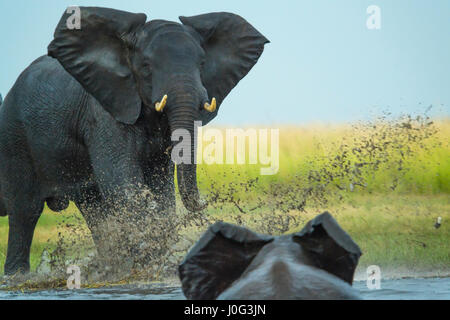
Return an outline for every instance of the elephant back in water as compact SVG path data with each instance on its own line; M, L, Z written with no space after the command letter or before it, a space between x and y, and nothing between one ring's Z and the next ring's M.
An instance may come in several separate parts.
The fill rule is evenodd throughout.
M269 300L280 299L360 299L358 293L352 286L353 277L361 252L358 246L329 213L325 212L309 222L300 232L276 237L258 234L245 228L221 222L212 225L190 251L178 268L183 292L188 299L265 299Z

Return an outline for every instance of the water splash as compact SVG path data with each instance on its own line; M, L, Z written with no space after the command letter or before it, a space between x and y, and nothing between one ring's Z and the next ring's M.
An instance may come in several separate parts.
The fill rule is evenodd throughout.
M393 120L386 114L374 121L358 123L352 126L352 132L333 147L331 152L321 157L309 157L307 171L289 178L289 183L272 183L262 187L259 183L259 178L243 179L229 183L212 182L206 193L209 208L207 212L190 213L179 206L176 212L160 212L149 207L145 215L137 215L134 210L116 208L98 223L95 242L80 215L65 219L58 226L58 240L56 245L48 245L38 269L39 273L6 278L2 281L4 287L33 289L65 286L66 268L69 264L76 264L81 268L82 282L87 287L115 283L127 283L139 281L165 281L177 278L177 267L190 247L196 242L202 232L211 224L224 218L229 222L248 227L260 233L278 235L301 227L307 221L297 212L304 212L306 208L325 208L331 203L344 202L349 193L361 190L373 190L371 180L375 173L382 171L390 172L390 182L384 187L394 191L408 172L407 161L415 155L418 149L423 150L434 147L437 142L429 143L438 130L426 115L414 117L407 115ZM149 191L144 190L139 194L133 195L129 202L141 203L149 197ZM251 202L241 195L255 194ZM223 211L233 214L221 215Z

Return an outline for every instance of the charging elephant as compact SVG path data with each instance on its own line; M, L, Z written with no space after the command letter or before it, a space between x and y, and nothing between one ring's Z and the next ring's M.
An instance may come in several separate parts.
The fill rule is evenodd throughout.
M309 222L300 233L275 237L258 234L245 228L221 222L212 225L190 251L178 269L183 292L188 299L201 300L205 299L264 300L287 299L359 299L359 294L352 286L353 277L361 252L358 246L329 213L325 212Z
M180 17L181 23L159 20L146 21L146 15L95 7L80 7L79 28L68 23L73 14L65 12L56 28L53 39L48 48L48 55L38 58L20 76L6 97L0 110L0 209L4 207L9 216L9 234L5 274L29 270L29 255L34 229L45 203L54 211L65 209L71 199L77 204L94 236L96 212L89 207L102 208L117 206L133 206L130 211L145 212L145 206L155 205L163 211L173 209L175 202L173 175L175 171L170 149L178 142L184 143L188 158L177 163L178 188L184 206L190 211L201 211L206 205L201 199L197 188L194 139L173 142L171 136L178 129L194 137L194 121L201 121L204 126L215 117L225 97L257 62L268 40L243 18L231 13L212 13L189 17ZM151 190L151 204L127 200L140 193L143 185Z

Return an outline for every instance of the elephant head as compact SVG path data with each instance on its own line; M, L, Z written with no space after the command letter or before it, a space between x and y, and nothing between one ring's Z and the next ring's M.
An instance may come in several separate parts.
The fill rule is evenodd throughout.
M190 299L330 299L360 298L351 286L354 274L361 252L357 245L327 211L309 222L302 231L294 234L275 237L257 234L245 228L221 222L212 225L190 251L179 267L179 274L185 296Z
M177 175L180 194L185 207L192 212L204 208L199 196L194 159L195 150L194 137L194 121L202 121L203 126L215 117L223 101L228 94L256 63L268 40L240 16L229 13L212 13L189 17L180 17L181 23L158 20L146 21L146 15L95 7L80 7L80 29L70 29L67 22L71 15L65 12L56 29L53 40L48 48L48 54L58 60L61 64L117 121L132 126L143 113L143 108L151 108L150 114L158 120L166 119L172 135L177 128L187 131L192 138L187 149L190 150L190 160L177 164Z

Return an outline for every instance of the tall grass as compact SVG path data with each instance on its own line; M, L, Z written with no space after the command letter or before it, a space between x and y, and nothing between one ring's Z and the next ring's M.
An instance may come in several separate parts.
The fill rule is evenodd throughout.
M444 193L450 193L450 120L441 120L433 123L425 118L415 119L408 118L392 122L384 121L354 125L312 125L301 127L279 127L279 156L280 166L277 175L263 176L259 173L260 165L216 165L199 165L198 176L200 189L206 193L214 183L223 185L257 179L257 187L251 191L257 192L259 188L266 188L274 183L288 185L302 178L302 185L312 183L307 178L312 171L320 175L332 175L332 184L358 194L375 193L420 194L424 195ZM235 186L241 197L246 197L244 183L241 187Z

